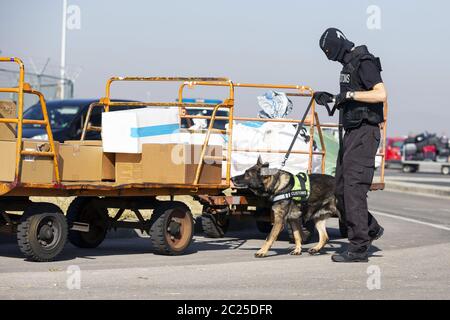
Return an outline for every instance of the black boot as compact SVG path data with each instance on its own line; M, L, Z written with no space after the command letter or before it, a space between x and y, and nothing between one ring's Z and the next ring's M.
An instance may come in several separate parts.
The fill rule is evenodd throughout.
M347 251L340 254L333 254L331 258L333 262L368 262L368 255L367 251L361 252L351 252Z
M376 233L371 233L369 232L370 239L370 243L371 243L376 240L377 240L383 236L384 232L384 228L380 226L380 227Z

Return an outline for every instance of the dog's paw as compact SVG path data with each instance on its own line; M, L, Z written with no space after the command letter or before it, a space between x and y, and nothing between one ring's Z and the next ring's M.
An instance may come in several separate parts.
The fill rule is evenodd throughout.
M312 255L318 254L320 251L317 249L313 247L314 248L310 248L308 251L309 254Z
M288 254L293 255L300 255L302 254L301 247L300 249L295 249L293 250Z
M262 258L267 257L267 252L260 250L256 252L255 255L256 258Z

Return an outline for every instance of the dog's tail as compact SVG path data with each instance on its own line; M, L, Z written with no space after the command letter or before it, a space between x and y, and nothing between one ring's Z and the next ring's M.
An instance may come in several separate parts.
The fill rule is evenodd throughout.
M337 197L334 197L333 204L334 210L335 208L333 215L338 217L340 221L344 221L344 217L345 219L343 212L339 211L340 205L339 201Z

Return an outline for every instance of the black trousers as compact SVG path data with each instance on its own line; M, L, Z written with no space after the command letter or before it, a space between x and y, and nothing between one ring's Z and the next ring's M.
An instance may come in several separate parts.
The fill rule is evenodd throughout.
M380 227L378 223L368 210L367 199L367 194L370 188L374 174L375 168L375 158L380 139L380 131L378 126L363 123L360 127L352 129L346 130L343 140L343 144L340 149L336 169L336 188L337 206L344 218L346 222L348 230L348 238L350 242L349 251L354 252L361 252L367 250L369 245L371 235L376 234Z

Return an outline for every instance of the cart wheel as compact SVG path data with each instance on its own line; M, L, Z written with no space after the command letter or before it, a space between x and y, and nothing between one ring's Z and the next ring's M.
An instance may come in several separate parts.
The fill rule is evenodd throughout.
M212 238L220 238L224 237L229 227L229 223L228 208L223 210L219 209L221 211L213 213L214 209L208 206L204 206L201 218L202 226L203 231L207 237Z
M82 232L74 230L69 230L68 240L74 245L81 248L94 248L100 245L105 238L109 227L109 218L107 208L98 208L93 205L93 198L77 197L71 203L67 211L67 219L70 226L74 222L81 222L89 224L89 232Z
M256 226L258 230L262 233L267 234L271 231L272 227L272 223L270 221L258 220L259 217L268 217L270 220L271 214L271 208L263 207L257 207L255 212L256 220Z
M17 229L17 238L19 247L22 253L30 260L44 262L53 260L63 249L67 239L68 229L67 222L60 208L55 205L48 203L33 203L24 213Z
M348 231L346 223L343 221L339 220L339 228L340 234L343 238L347 238L348 236Z
M256 226L259 232L260 231L262 233L267 234L271 231L272 227L272 223L267 221L258 221L257 219L256 224Z
M449 175L450 173L450 167L446 166L443 166L441 170L441 173L445 175Z
M315 232L315 229L314 222L311 220L304 223L302 224L301 228L302 244L306 244L310 242ZM295 243L295 242L292 229L289 223L287 223L287 230L289 235L290 241L290 243Z
M193 237L193 218L189 208L184 203L175 201L171 201L162 204L155 209L154 210L150 220L151 227L149 232L153 246L159 254L172 255L176 255L183 254L192 241Z
M311 242L314 235L316 231L314 221L310 220L308 221L303 223L302 228L302 243L306 243L304 244Z

